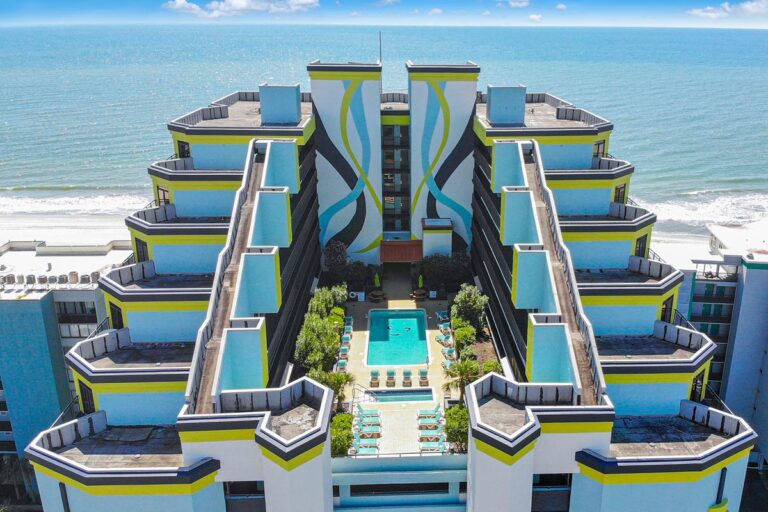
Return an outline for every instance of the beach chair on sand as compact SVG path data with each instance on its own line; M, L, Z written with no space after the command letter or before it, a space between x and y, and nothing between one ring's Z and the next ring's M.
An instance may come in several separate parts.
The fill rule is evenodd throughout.
M427 369L420 369L419 372L419 384L421 387L425 387L429 386L428 371Z
M380 385L379 377L380 373L378 370L371 370L370 379L370 387L374 388L375 387L379 387Z
M456 351L455 349L451 347L447 347L447 348L442 349L442 353L445 358L451 360L455 360L456 358Z

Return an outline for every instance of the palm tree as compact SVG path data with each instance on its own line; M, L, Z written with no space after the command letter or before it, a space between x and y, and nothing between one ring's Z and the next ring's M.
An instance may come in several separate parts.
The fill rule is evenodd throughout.
M355 380L354 376L348 373L327 372L320 369L312 369L307 375L312 379L329 388L334 392L337 402L337 412L343 412L342 404L346 399L346 386L353 384Z
M455 362L449 367L444 370L446 381L443 386L443 391L449 391L454 388L458 388L460 393L460 402L464 404L465 387L478 378L480 374L480 368L477 360L467 359Z

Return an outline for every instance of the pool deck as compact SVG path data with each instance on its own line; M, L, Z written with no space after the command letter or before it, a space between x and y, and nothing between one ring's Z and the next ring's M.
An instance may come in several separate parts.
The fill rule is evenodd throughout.
M354 318L353 331L348 362L348 372L355 376L355 381L358 386L374 390L419 389L418 370L425 368L424 364L419 365L396 367L396 386L386 387L386 366L367 367L365 362L368 314L371 309L424 309L427 313L427 342L429 347L430 361L428 368L429 385L432 389L434 399L430 401L408 402L361 402L359 389L353 397L353 390L350 386L347 392L348 399L363 403L364 408L381 410L382 435L379 439L379 454L419 453L417 414L420 409L431 409L438 403L443 404L444 392L442 388L444 381L442 363L444 359L441 353L442 347L435 339L438 333L438 324L435 311L447 310L449 302L445 300L426 300L417 302L409 298L411 290L409 278L390 272L384 276L382 286L388 300L378 303L365 302L347 303L347 313ZM402 388L402 371L405 367L412 370L412 388ZM380 371L380 388L370 388L370 372L373 368ZM458 394L457 390L452 390L452 394Z

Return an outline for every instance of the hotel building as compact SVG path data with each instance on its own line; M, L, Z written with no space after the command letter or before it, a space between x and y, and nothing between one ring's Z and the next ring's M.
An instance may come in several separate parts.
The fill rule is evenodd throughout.
M149 165L156 202L127 218L136 262L108 272L99 281L111 327L75 345L67 354L83 416L41 432L27 447L46 511L348 511L542 511L739 510L748 457L757 435L742 418L703 403L716 343L676 315L683 273L653 258L649 250L655 215L628 201L633 165L608 154L612 123L551 94L529 91L524 85L478 87L479 65L407 65L408 93L381 93L381 64L308 64L310 89L264 84L256 91L238 91L168 123L176 157ZM377 453L331 457L332 392L307 377L295 378L292 363L295 341L321 267L321 251L332 239L346 243L351 259L385 268L435 254L469 253L475 280L490 299L486 317L503 374L488 373L466 387L469 422L468 453L419 453L416 412L423 403L380 404L383 434ZM432 404L443 405L440 364L429 336L426 363ZM356 317L351 351L365 353L367 309L355 302L348 307ZM371 369L354 355L347 371L360 371L352 402ZM426 304L429 333L434 330L433 306Z

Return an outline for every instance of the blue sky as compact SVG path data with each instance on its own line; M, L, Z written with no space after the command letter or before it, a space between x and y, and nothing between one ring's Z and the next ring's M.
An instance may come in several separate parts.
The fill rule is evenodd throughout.
M310 23L428 25L607 26L715 27L730 28L768 28L768 0L721 2L706 0L629 1L585 0L560 1L538 0L464 0L213 0L0 0L0 25L132 23Z

